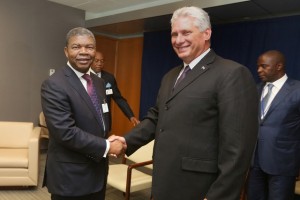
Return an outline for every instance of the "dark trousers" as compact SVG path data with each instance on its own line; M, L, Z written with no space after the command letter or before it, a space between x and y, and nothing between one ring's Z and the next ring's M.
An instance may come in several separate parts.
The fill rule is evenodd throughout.
M69 196L63 196L52 194L51 195L51 200L104 200L105 198L105 189L102 190L98 192L82 196L77 196L73 197Z
M248 177L247 200L294 200L295 176L289 176L273 175L265 173L260 167L258 161L256 153L253 166L250 170Z

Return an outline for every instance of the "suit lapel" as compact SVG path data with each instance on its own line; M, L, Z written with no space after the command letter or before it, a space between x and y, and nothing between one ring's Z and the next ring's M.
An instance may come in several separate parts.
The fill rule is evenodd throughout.
M174 90L175 89L174 86L176 82L178 76L183 67L183 65L180 65L170 72L171 73L170 76L170 80L166 81L169 83L167 87L168 87L167 90L168 92L169 90L169 95L170 97L173 96Z
M170 90L173 90L168 101L170 100L183 90L185 88L197 79L208 70L209 70L210 66L208 65L214 60L216 55L212 49L199 63L195 66L177 86L173 89L173 87L179 74L182 67L180 68L176 71L178 73L174 73L174 78L172 82L172 89Z
M98 115L96 110L89 96L81 82L77 76L68 65L64 69L65 76L66 76L69 83L73 89L77 91L77 92L82 98L87 105L90 110L93 114L97 120L99 124L102 127L101 121L99 116Z
M262 93L262 92L265 84L261 83L260 83L257 88L258 89L259 99L260 97L259 101L259 105L258 109L259 117L258 115L259 122L262 122L261 115L262 117L261 108L261 99L260 101Z
M265 116L263 120L265 120L274 110L282 101L283 103L283 101L290 92L291 90L291 83L289 79L284 83L284 84L275 97L271 103L270 107Z

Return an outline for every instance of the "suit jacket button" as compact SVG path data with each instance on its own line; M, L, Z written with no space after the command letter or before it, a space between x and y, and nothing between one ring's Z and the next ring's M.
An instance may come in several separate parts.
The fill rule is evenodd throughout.
M161 132L165 131L163 129L159 129L160 133Z
M165 105L164 109L167 110L168 110L168 105Z

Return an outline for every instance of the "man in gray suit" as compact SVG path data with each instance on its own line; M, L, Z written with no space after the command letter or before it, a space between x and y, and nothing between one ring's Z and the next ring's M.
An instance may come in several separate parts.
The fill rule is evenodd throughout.
M257 136L258 121L257 116L258 98L255 81L247 68L238 63L221 58L210 48L211 28L209 17L205 11L196 7L185 7L175 11L171 20L171 41L174 49L178 56L183 60L183 64L169 71L163 78L155 106L150 108L144 120L130 131L125 137L127 144L127 155L131 154L143 145L155 139L153 158L153 175L152 194L154 200L201 200L205 199L212 200L238 200L243 186L253 151ZM181 78L184 73L185 79ZM186 66L190 69L185 70Z
M104 81L89 71L90 67L95 55L96 49L96 44L94 36L90 31L84 28L79 27L71 30L67 33L66 44L64 50L68 61L67 65L43 82L41 89L42 107L49 130L49 142L44 182L51 194L51 200L105 200L105 189L108 170L108 162L107 155L112 154L121 154L123 147L122 143L116 140L112 141L107 140L109 123L107 106L105 103L105 88Z

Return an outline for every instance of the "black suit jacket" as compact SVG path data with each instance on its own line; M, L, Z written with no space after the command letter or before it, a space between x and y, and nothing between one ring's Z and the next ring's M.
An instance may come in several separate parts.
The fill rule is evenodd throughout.
M239 200L240 193L250 162L257 136L258 122L257 116L258 100L255 81L247 68L235 62L221 58L211 50L173 90L174 84L182 66L177 67L168 72L163 78L155 106L150 109L145 119L128 133L125 137L128 146L127 155L131 154L141 146L155 138L152 191L155 200L164 200L168 199L177 200L191 200L207 198L209 200Z
M107 90L112 89L113 93L114 94L107 94L107 101L109 106L109 110L111 110L111 98L115 101L118 106L130 121L131 116L132 117L134 117L134 114L132 110L127 102L127 100L122 96L117 84L115 77L111 74L107 72L102 70L101 73L101 78L103 78L105 82L106 91ZM110 123L111 121L111 115L110 117ZM110 124L112 124L111 122Z
M108 161L103 157L106 147L106 143L107 131L103 130L99 116L94 107L90 98L80 80L70 67L66 66L44 81L41 88L42 106L49 132L49 142L47 160L44 183L45 183L50 193L65 196L81 196L99 191L105 186L108 168ZM105 93L104 82L93 74L90 75L96 88L98 98L100 102L105 102ZM108 115L106 112L103 117L106 127L108 127Z

